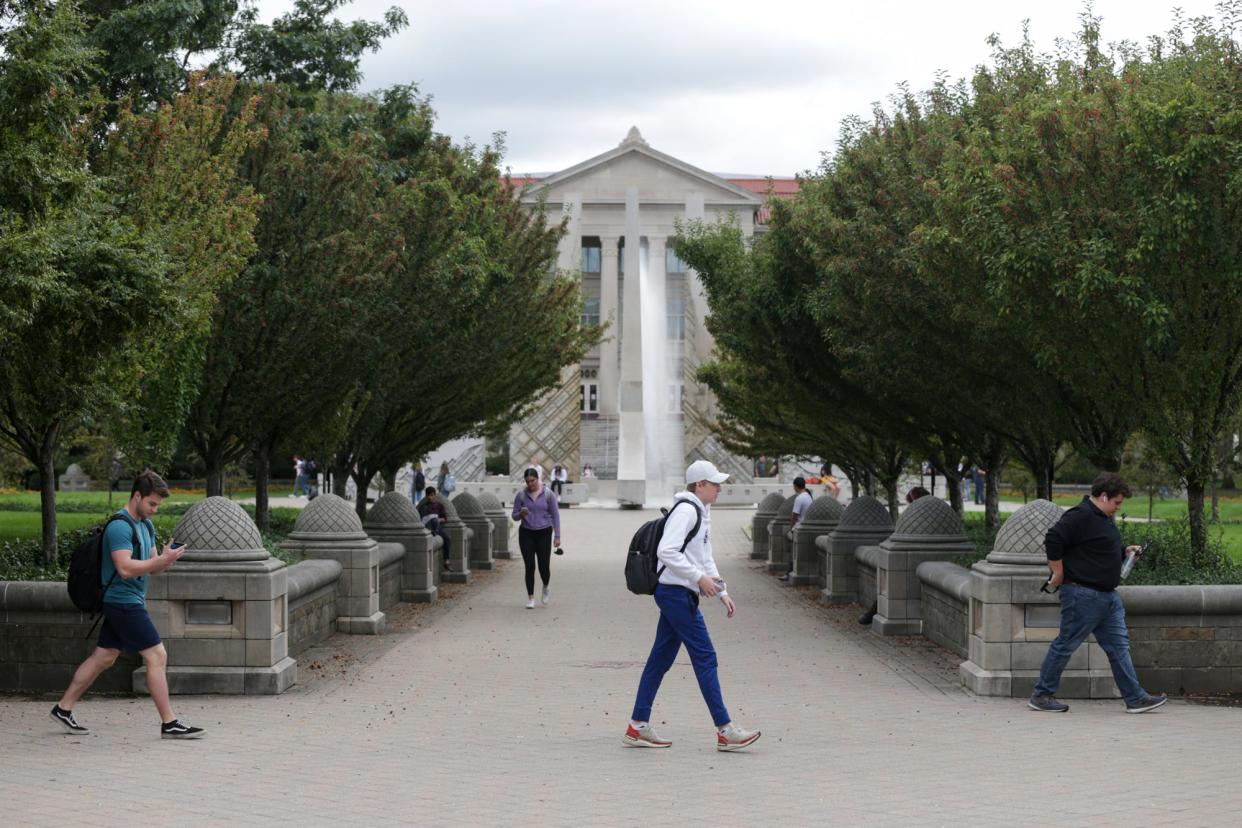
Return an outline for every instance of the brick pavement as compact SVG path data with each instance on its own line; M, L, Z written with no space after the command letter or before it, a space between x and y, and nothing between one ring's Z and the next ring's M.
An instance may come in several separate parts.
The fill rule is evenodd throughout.
M1239 711L1174 702L1157 715L1125 716L1119 702L1074 702L1070 715L1033 714L1020 701L975 698L957 686L954 657L918 639L902 643L877 638L853 623L857 610L821 609L806 590L788 589L747 561L746 510L719 510L714 517L718 558L740 608L730 621L716 602L704 602L720 658L725 699L737 721L765 733L749 751L717 754L711 724L684 653L666 678L653 717L675 746L663 751L626 749L619 742L657 618L653 603L624 591L621 549L645 513L576 509L564 513L567 555L553 560L553 603L548 609L525 610L520 561L506 564L433 607L399 609L388 635L342 638L300 657L300 684L280 697L177 697L174 705L185 719L211 729L202 742L161 742L149 699L88 697L77 709L91 736L63 736L46 717L52 700L0 699L0 812L6 825L221 824L684 825L691 819L723 825L940 825L1055 824L1236 825L1242 798L1228 757L1235 750Z

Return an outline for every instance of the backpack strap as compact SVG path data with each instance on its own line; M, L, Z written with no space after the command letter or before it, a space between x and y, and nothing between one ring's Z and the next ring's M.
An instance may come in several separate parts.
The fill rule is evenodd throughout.
M702 514L698 507L686 500L678 500L672 506L665 517L666 522L668 517L677 506L683 503L688 503L696 510L696 517L694 525L686 536L679 550L680 554L685 554L685 550L689 542L698 532L701 526L702 518ZM657 571L657 578L662 574L666 567L662 565Z

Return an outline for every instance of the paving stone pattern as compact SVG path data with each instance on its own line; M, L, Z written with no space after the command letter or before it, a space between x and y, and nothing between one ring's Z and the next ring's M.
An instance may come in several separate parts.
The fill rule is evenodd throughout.
M382 636L341 637L299 655L299 684L280 697L177 697L179 715L210 730L202 742L160 741L150 700L91 696L78 706L78 719L93 729L88 737L63 736L46 717L53 699L0 698L0 793L6 825L102 825L369 824L555 826L716 824L721 825L1236 825L1242 798L1233 766L1240 711L1174 702L1157 714L1127 716L1118 701L1074 701L1069 715L1034 714L1020 700L971 697L956 680L957 658L923 639L881 639L855 624L858 609L820 607L814 588L787 588L750 561L743 527L752 512L720 509L712 520L721 568L739 604L737 617L727 621L718 602L706 601L707 619L719 652L725 699L737 721L765 734L748 752L716 753L712 727L684 652L666 678L653 715L661 734L676 742L670 750L627 749L619 743L658 617L651 601L625 592L622 575L623 545L647 513L574 509L563 514L566 555L553 559L552 606L526 611L520 561L505 563L468 586L443 585L445 600L430 606L403 605L389 616L391 629Z

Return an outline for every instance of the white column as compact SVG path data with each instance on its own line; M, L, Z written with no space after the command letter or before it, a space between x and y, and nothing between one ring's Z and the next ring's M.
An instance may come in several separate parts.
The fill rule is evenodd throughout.
M643 417L644 397L642 363L642 298L641 291L642 255L637 187L627 187L626 192L625 227L624 315L620 344L619 442L618 449L618 498L623 501L645 503L646 460Z
M600 360L599 375L600 414L612 416L618 415L619 347L621 332L618 322L618 250L619 236L601 236L600 320L612 323L599 347Z

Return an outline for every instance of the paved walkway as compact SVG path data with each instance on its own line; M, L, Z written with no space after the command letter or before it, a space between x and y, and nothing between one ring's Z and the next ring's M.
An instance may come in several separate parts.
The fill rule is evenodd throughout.
M0 812L6 825L256 824L260 823L551 826L618 825L930 825L1237 825L1242 795L1230 757L1236 755L1240 711L1174 702L1158 714L1127 716L1118 702L1075 702L1069 715L1033 714L1021 701L975 698L957 686L954 657L916 638L905 645L873 636L852 622L857 610L818 608L808 590L788 589L750 564L741 528L751 512L721 509L714 517L718 557L740 608L731 621L714 601L706 613L720 656L725 699L737 721L765 734L749 751L721 755L685 653L665 679L653 718L675 745L669 751L626 749L619 743L656 622L654 605L623 590L622 549L644 513L581 509L565 512L566 556L553 559L553 605L525 611L520 562L508 563L433 607L398 609L389 635L341 638L300 658L301 683L281 697L178 697L178 714L210 730L202 742L161 742L149 699L89 698L77 709L91 736L64 736L46 719L51 700L0 699Z

